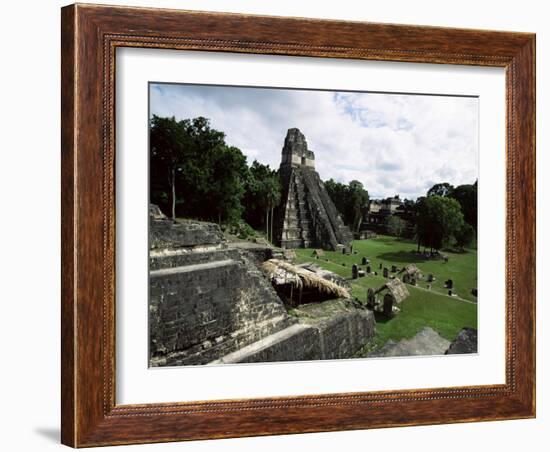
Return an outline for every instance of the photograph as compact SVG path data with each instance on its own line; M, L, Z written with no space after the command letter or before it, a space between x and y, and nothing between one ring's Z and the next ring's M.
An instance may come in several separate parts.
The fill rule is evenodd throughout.
M27 33L20 34L17 20L7 21L18 71L9 71L7 116L14 122L7 135L7 204L6 265L14 270L8 290L7 343L7 362L17 372L7 372L8 410L23 419L8 431L8 449L40 450L138 445L145 449L188 447L273 451L309 448L355 450L392 446L426 452L447 443L460 452L491 438L493 448L506 452L540 440L548 423L540 411L544 342L540 343L542 314L536 269L544 243L537 248L536 230L547 231L536 212L539 183L536 174L537 138L548 136L538 111L550 90L536 90L550 78L543 56L548 27L541 7L532 2L494 14L496 2L448 9L402 1L397 5L317 2L315 9L295 1L189 3L124 0L117 6L92 2L20 7ZM37 121L30 128L25 94L30 90ZM38 401L29 418L27 400Z
M478 211L479 97L462 95L329 90L149 82L149 245L148 359L149 367L429 356L478 353L478 264L477 247Z

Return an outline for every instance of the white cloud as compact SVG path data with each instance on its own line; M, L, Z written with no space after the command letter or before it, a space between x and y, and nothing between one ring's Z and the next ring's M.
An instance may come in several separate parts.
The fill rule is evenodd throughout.
M180 119L199 116L210 118L212 127L225 132L229 144L239 147L250 161L256 159L275 168L279 165L282 146L288 128L297 127L304 133L310 148L316 155L316 166L322 179L332 178L344 182L356 179L362 182L373 197L384 197L399 194L403 197L415 198L424 194L435 183L445 181L455 185L474 182L477 178L478 126L477 99L463 97L315 91L186 85L151 85L151 114L174 116Z

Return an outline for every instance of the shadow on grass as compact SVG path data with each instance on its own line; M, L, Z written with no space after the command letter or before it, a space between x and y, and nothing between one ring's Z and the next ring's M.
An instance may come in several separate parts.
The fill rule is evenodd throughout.
M397 262L414 263L425 262L431 260L420 254L414 253L406 251L401 251L397 252L390 252L379 254L377 258L391 262Z
M384 314L374 311L375 319L376 323L379 324L384 324L392 320L392 318L389 318L384 315Z

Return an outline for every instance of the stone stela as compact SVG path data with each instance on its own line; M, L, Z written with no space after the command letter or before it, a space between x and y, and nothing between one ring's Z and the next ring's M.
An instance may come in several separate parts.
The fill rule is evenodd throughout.
M303 248L316 247L334 251L340 249L348 250L353 237L348 227L344 224L319 175L315 170L315 156L313 151L309 150L305 136L296 128L290 128L287 133L282 151L280 170L283 189L282 202L279 207L276 223L276 238L277 244L284 248Z

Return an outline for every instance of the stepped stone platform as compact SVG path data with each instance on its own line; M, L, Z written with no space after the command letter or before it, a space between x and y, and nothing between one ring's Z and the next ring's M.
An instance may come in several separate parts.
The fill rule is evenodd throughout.
M219 227L215 224L192 221L175 221L151 216L149 308L150 366L204 364L296 323L287 313L283 304L246 250L229 248Z
M353 236L349 228L345 226L319 175L315 170L315 155L308 147L305 137L298 129L294 128L288 130L282 151L282 158L280 171L283 189L282 202L277 211L276 228L276 238L280 246L284 248L303 248L316 247L331 250L348 248Z
M312 304L304 305L293 311L299 322L293 325L239 350L214 361L209 364L222 364L233 363L320 360L350 358L374 336L375 330L375 322L373 312L366 310L359 310L353 306L349 300L338 299Z
M218 225L188 220L169 220L153 208L150 215L149 330L149 365L153 367L238 362L283 361L351 357L374 333L374 318L369 311L353 309L347 300L331 300L338 308L330 308L322 303L301 307L291 316L269 281L260 270L259 264L263 257L270 258L271 249L258 247L233 246L225 241Z

